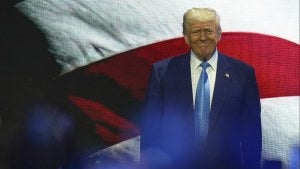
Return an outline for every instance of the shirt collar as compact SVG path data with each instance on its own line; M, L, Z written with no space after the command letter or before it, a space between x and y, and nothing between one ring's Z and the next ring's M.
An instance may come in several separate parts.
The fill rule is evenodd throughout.
M211 58L207 61L210 65L211 68L215 71L216 71L217 67L218 53L217 48ZM198 68L197 67L203 62L200 60L199 60L195 53L191 50L191 66L194 70Z

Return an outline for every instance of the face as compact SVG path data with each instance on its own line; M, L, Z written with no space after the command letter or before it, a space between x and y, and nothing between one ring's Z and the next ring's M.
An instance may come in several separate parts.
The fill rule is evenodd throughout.
M186 43L190 46L193 51L198 57L201 60L208 60L212 56L215 51L218 41L219 43L220 37L220 32L218 32L217 24L213 21L206 22L202 22L194 21L187 25L186 33L184 36Z

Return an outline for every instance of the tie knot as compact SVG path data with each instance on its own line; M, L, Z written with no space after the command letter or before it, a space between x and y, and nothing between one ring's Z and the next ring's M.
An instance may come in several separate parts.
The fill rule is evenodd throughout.
M208 62L206 61L202 62L200 65L205 71L206 69L206 68L210 66Z

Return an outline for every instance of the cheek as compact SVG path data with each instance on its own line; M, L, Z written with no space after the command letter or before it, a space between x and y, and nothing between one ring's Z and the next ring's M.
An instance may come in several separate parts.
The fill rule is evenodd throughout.
M212 47L218 46L217 45L217 44L219 40L216 38L211 38L210 41Z
M200 40L198 39L200 38L196 37L192 36L194 37L190 37L190 43L195 44Z

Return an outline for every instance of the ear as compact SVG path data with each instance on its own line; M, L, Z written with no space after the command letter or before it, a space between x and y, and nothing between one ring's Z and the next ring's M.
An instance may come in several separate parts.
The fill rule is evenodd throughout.
M217 32L218 39L217 37L219 43L219 41L220 41L222 33L222 31L221 27L218 27L218 34Z
M220 41L221 37L221 33L222 35L221 31L218 35L218 43Z
M184 38L184 39L187 45L190 46L189 39L187 35L185 33Z

